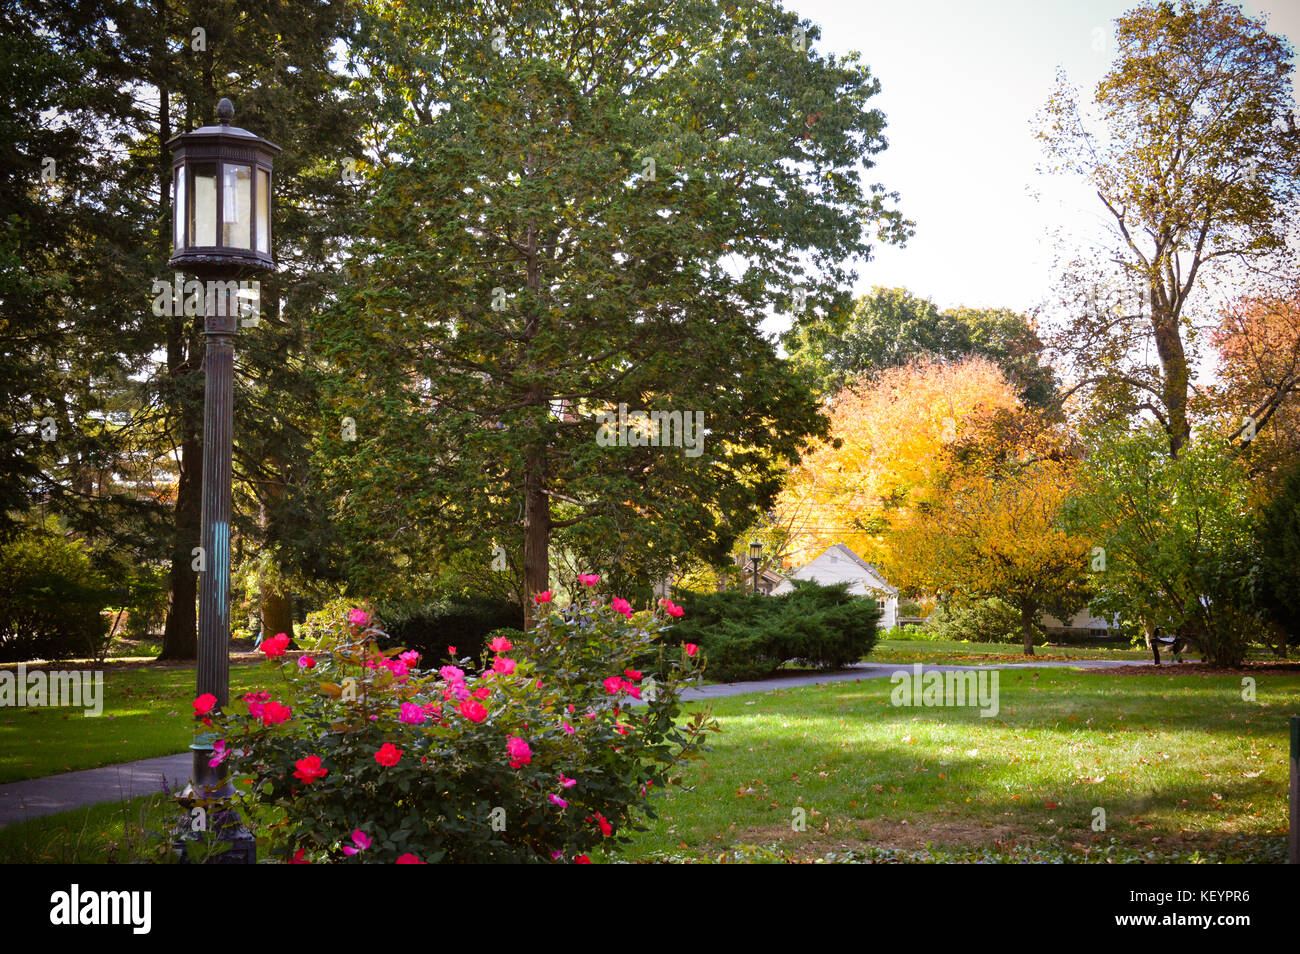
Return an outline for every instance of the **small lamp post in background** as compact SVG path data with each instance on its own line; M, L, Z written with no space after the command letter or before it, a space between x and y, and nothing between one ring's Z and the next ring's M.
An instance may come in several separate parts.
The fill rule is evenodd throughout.
M177 135L167 142L173 157L174 249L169 264L204 279L205 389L204 404L198 660L197 693L214 695L221 710L229 705L230 552L234 347L240 317L247 312L238 286L252 276L275 270L271 251L272 163L281 148L243 129L229 126L235 110L229 99L222 98L217 107L218 124ZM192 793L199 799L224 799L233 793L223 766L210 767L215 738L209 733L199 733L193 745ZM220 837L233 843L221 860L252 862L255 849L251 835L237 821Z
M757 596L759 592L759 580L760 564L763 547L761 543L757 541L751 541L749 545L749 555L753 565L754 580L753 585L753 593Z

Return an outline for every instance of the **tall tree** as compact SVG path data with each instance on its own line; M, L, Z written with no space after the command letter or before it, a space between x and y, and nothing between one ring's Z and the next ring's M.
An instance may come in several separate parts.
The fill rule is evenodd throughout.
M1074 359L1078 378L1072 387L1090 393L1098 403L1131 415L1144 410L1159 420L1168 437L1169 452L1176 457L1190 436L1189 398L1197 352L1191 332L1198 292L1219 264L1262 265L1286 246L1285 222L1300 193L1300 138L1291 115L1291 45L1226 0L1174 3L1162 0L1133 9L1117 20L1115 63L1095 89L1096 120L1088 122L1064 76L1046 108L1039 134L1054 170L1081 178L1097 196L1112 228L1103 245L1069 264L1061 292L1069 313L1056 344Z
M355 442L336 431L322 447L322 465L340 500L340 516L375 571L378 553L420 562L447 550L477 548L486 573L493 542L519 541L525 593L547 589L553 534L575 549L616 543L620 561L665 564L681 552L724 552L731 542L720 515L761 511L777 492L782 464L796 457L800 441L824 427L812 396L756 328L768 309L798 302L822 311L843 300L852 272L843 262L869 252L863 219L904 229L879 186L866 187L861 173L883 147L884 117L867 105L879 84L856 60L816 54L817 29L768 3L578 3L413 3L375 8L367 57L394 128L371 181L366 235L356 250L357 288L321 326L339 375L328 393L331 420L353 419ZM619 406L703 422L696 446L654 447L668 432L623 427ZM612 430L600 431L604 413L613 412Z
M942 311L930 300L912 294L904 288L876 288L853 303L852 308L821 320L794 324L782 341L792 360L815 377L821 394L830 395L864 376L870 377L887 368L901 367L919 358L953 361L976 355L986 357L998 364L1025 402L1045 409L1056 404L1056 380L1053 371L1039 361L1044 348L1028 318L1007 309L958 308Z

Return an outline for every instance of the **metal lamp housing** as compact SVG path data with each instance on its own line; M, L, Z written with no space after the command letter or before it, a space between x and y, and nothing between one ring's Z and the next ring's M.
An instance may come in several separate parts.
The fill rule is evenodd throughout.
M169 265L196 274L234 274L273 270L271 223L273 163L281 148L241 128L229 126L235 110L227 98L217 105L220 124L173 136L168 142L173 158L173 251Z

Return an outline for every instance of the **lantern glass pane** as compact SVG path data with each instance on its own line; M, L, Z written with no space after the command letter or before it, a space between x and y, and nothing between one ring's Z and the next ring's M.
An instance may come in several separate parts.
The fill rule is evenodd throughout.
M257 174L256 230L257 234L256 250L270 253L269 240L270 208L270 175L266 170L258 169Z
M184 233L186 218L186 183L185 168L182 164L176 168L175 172L173 205L174 213L174 250L181 250L185 245L185 237Z
M249 166L223 164L223 175L222 246L251 249L251 170Z
M196 247L217 246L216 216L217 194L216 164L195 164L191 168L194 181L193 188L192 208L189 214L189 229L191 245Z

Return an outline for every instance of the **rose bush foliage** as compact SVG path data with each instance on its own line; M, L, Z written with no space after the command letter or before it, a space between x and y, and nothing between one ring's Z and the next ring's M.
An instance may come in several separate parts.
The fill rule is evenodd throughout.
M667 608L637 612L594 604L565 615L550 613L521 641L498 637L472 674L470 659L422 661L413 651L379 648L384 634L367 607L351 611L338 626L317 628L300 660L285 657L272 639L268 659L283 679L279 690L249 695L229 713L212 715L214 728L224 735L213 759L224 759L242 797L282 810L283 820L270 827L271 853L295 862L585 862L590 848L624 842L640 816L654 818L653 799L666 785L678 782L682 765L703 750L704 733L718 728L704 712L681 721L680 689L702 669L702 655L663 645Z

